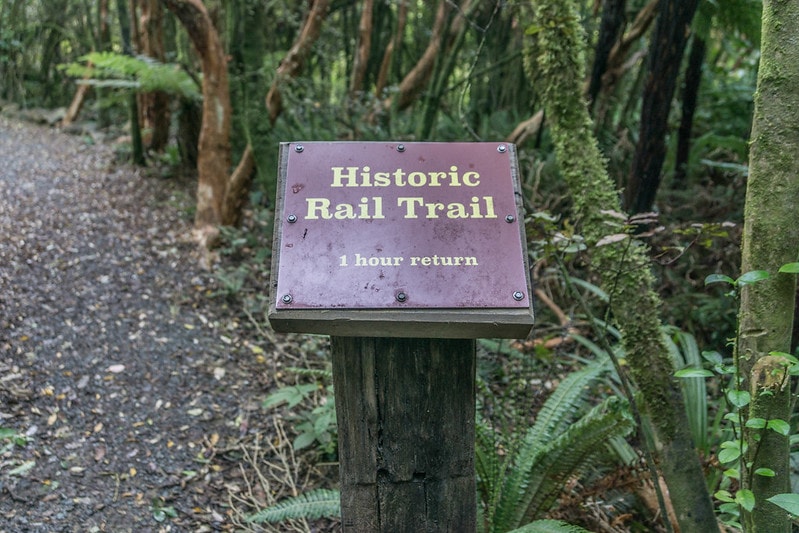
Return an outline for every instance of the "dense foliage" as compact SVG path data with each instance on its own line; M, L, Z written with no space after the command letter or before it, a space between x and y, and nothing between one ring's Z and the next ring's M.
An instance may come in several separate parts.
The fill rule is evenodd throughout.
M259 231L268 233L275 185L278 142L294 140L504 140L518 144L525 202L529 213L527 232L539 303L536 338L508 346L484 344L480 373L486 385L480 400L492 429L502 427L508 435L524 435L542 401L529 391L543 373L557 381L584 361L620 348L607 319L608 294L594 285L601 281L585 264L595 258L584 250L585 229L576 218L580 197L569 194L554 153L569 142L554 137L542 108L557 99L536 83L549 56L524 64L524 47L546 32L527 16L528 2L491 0L345 0L294 2L287 0L209 0L204 2L226 49L233 117L231 142L235 159L252 145L257 175L250 190L249 223ZM656 213L633 221L621 216L618 227L592 228L593 234L639 235L653 264L654 286L663 301L660 318L669 325L682 350L691 366L702 365L701 352L717 367L730 364L737 312L722 284L705 287L706 277L721 273L738 279L740 228L743 222L753 104L759 57L761 2L754 0L699 0L685 41L685 52L652 77L654 38L664 38L666 21L657 0L576 1L584 41L585 101L609 178L619 191L648 182L635 175L636 161L654 151L642 139L662 144L663 159L644 209ZM176 153L192 166L199 127L197 101L203 81L199 58L177 19L155 0L136 0L134 14L120 8L126 1L0 0L0 106L66 108L75 99L78 83L93 89L78 119L107 129L128 119L129 94L157 90L168 94L172 122L168 147L149 144L148 165L175 164ZM708 468L710 489L733 490L737 482L718 468L719 447L737 427L723 424L726 391L733 390L727 373L715 376L702 391L695 380L684 385L694 439ZM218 275L250 317L260 315L266 303L242 289L263 278L269 238L225 229L220 251L229 267ZM641 129L643 119L659 104L660 129ZM322 452L328 457L336 451L328 419ZM649 101L668 80L675 94ZM146 58L154 35L163 42L158 55ZM139 114L145 137L155 127L140 108ZM305 426L314 425L314 410L306 411ZM312 8L321 13L314 27L308 14ZM129 27L131 46L125 45L125 26ZM614 391L620 384L608 379L606 387ZM594 471L594 480L608 482ZM308 447L316 436L301 441ZM129 121L132 136L137 122Z

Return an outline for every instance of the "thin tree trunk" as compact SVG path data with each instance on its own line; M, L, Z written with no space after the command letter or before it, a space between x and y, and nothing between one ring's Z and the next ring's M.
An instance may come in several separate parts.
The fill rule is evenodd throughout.
M98 7L97 22L96 50L103 51L107 50L110 42L109 17L108 0L100 0ZM91 91L91 85L85 84L79 84L77 89L61 123L62 128L68 126L74 122L78 117L88 95ZM101 127L107 125L107 111L101 108L99 120ZM90 79L90 75L85 75L84 80ZM86 65L91 67L91 62ZM101 95L103 91L98 91Z
M658 312L662 305L660 299L653 289L654 281L645 247L641 243L628 241L596 247L596 243L607 233L613 213L620 209L615 187L604 166L580 86L584 79L583 59L579 54L585 43L575 0L542 0L536 3L534 26L540 29L525 50L525 66L537 82L562 174L570 188L581 230L592 255L591 265L611 299L611 311L622 332L622 341L630 370L651 420L656 436L661 468L682 533L709 533L719 531L699 458L692 441L682 395L662 333Z
M383 108L387 111L392 109L403 110L412 104L429 81L433 71L435 63L441 51L443 35L445 35L449 13L452 9L449 0L440 0L434 22L429 43L424 53L417 63L406 75L400 83L397 94L386 98L383 102Z
M242 213L246 204L247 196L254 172L255 168L255 160L252 146L248 143L238 165L231 175L227 185L226 192L222 209L222 224L228 226L238 226L241 222Z
M364 0L359 26L359 32L358 45L353 64L352 73L349 90L352 96L363 90L363 85L369 61L369 57L371 46L371 40L373 28L374 0Z
M274 80L266 96L266 105L271 123L275 122L283 110L283 106L280 86L287 80L299 75L310 53L312 46L318 38L329 7L329 0L314 0L299 36L279 66Z
M537 135L543 123L544 115L543 110L540 110L531 117L518 124L510 134L506 137L505 141L519 145L523 144L529 137Z
M436 63L434 71L433 82L424 100L423 119L418 134L419 140L427 140L430 136L440 108L441 99L446 89L446 84L456 65L458 55L465 41L467 30L466 20L470 18L479 5L481 0L463 0L445 38L442 44L443 48Z
M138 165L145 165L145 161L144 150L142 142L140 126L138 118L138 106L135 92L131 91L128 98L129 102L128 107L130 123L133 162ZM125 54L132 55L131 37L130 30L130 20L124 0L117 0L117 5L120 28L122 39L123 50Z
M111 22L111 14L109 8L109 0L100 0L98 7L98 50L103 51L110 50L111 46L110 26ZM110 123L110 117L109 110L104 106L100 106L98 113L98 125L102 128L107 127ZM100 100L105 96L107 90L98 88L96 94Z
M617 77L614 75L615 71L621 68L626 61L629 51L632 46L649 28L657 13L657 10L660 0L650 0L638 13L630 27L616 44L612 48L608 56L606 72L603 75L602 86L605 87L614 84Z
M378 75L375 90L375 96L381 97L384 90L388 83L388 78L392 63L395 51L399 48L402 42L402 38L407 20L408 0L400 0L398 10L396 31L394 37L388 45L385 51Z
M649 28L656 15L659 0L650 0L638 13L630 27L618 41L613 45L606 62L605 70L602 74L600 89L596 96L593 105L599 101L599 105L596 109L596 123L602 124L608 111L608 104L607 99L603 99L601 95L612 93L616 85L623 75L635 65L641 57L646 55L646 51L641 51L628 58L631 47Z
M748 416L789 421L791 417L790 400L790 379L786 376L784 358L771 356L770 352L790 352L797 275L777 273L782 264L796 261L799 254L799 178L799 160L795 155L799 142L794 115L788 111L799 105L799 43L792 36L799 21L799 5L795 2L764 0L763 7L761 53L751 138L750 160L745 209L741 271L765 270L771 273L771 278L742 287L736 357L736 364L743 381L742 390L750 390L752 397ZM768 533L791 532L791 526L786 513L765 499L776 494L790 492L789 439L775 431L746 428L743 436L748 447L741 475L742 488L754 490L756 504L753 513L742 512L742 522L747 533ZM753 474L758 468L768 468L777 473L773 478Z
M639 135L625 196L627 209L634 214L651 210L661 178L662 167L666 152L665 138L668 128L668 118L690 25L698 5L698 0L660 0L658 17L651 42L647 73L643 94Z
M203 247L212 247L218 238L218 225L228 225L239 216L231 206L240 206L240 197L246 191L238 189L248 186L249 181L245 179L228 179L231 163L230 133L231 123L231 112L226 57L217 32L206 9L200 0L161 0L181 22L187 31L201 60L203 75L202 87L203 93L202 127L200 132L197 163L198 171L197 207L195 219L196 238ZM244 154L239 169L252 171L252 152L249 148Z
M170 99L168 94L163 91L146 92L139 95L140 111L144 127L150 130L148 147L157 152L163 151L169 140L170 110ZM156 0L139 0L140 12L140 46L139 51L145 55L163 63L165 59L165 53L163 37L163 12L160 3Z
M85 84L79 84L64 117L61 121L61 127L66 127L73 123L77 118L81 111L86 98L91 89L91 85L83 83ZM88 75L84 76L84 81L88 79ZM87 66L91 66L90 62Z
M624 12L626 0L606 0L603 8L599 31L587 93L590 107L592 106L602 86L602 77L606 71L610 53L623 27L625 19Z
M686 70L682 102L682 113L678 136L675 163L674 187L682 187L686 177L690 153L692 129L702 77L702 68L704 63L706 44L704 39L694 36Z

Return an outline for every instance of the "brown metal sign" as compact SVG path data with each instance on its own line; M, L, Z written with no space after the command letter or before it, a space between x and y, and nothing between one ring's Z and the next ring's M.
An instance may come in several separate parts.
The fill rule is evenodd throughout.
M273 265L273 312L294 310L531 309L530 290L517 189L515 147L504 143L391 143L369 142L304 142L282 144Z

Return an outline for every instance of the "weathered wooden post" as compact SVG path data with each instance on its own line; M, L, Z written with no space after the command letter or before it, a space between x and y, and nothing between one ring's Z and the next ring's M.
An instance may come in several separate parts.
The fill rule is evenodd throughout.
M269 318L274 330L330 334L338 425L343 529L347 532L473 532L476 528L474 444L476 337L526 337L532 327L533 315L514 145L499 143L310 142L281 144Z

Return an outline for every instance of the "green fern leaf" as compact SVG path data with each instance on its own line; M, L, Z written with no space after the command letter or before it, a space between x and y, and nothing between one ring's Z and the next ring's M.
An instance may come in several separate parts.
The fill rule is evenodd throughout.
M514 515L514 525L529 523L549 509L561 491L569 477L579 474L591 463L591 459L604 452L608 441L614 437L627 435L635 426L626 408L626 402L617 397L610 397L601 404L597 406L575 423L565 432L549 443L541 455L541 459L530 471L530 478Z
M476 433L475 455L476 481L479 496L485 511L486 516L493 516L500 493L500 487L509 463L500 454L502 443L501 435L487 424L483 419L478 418L475 425Z
M299 376L312 377L326 381L333 381L333 376L331 369L303 368L297 367L289 367L285 369L285 370Z
M592 363L581 371L573 372L562 381L542 407L533 426L529 428L518 447L511 455L513 463L510 474L504 479L495 514L490 519L495 527L495 531L505 531L520 524L514 516L520 507L519 503L527 492L527 488L533 475L533 470L539 462L549 443L570 426L578 409L584 404L584 396L588 385L608 369L606 361Z
M79 83L97 86L130 89L146 92L162 91L192 100L201 100L201 95L196 83L178 65L161 63L146 56L133 57L112 52L93 52L79 58L87 65L75 63L60 66L68 75L82 78Z
M535 424L530 428L529 433L536 438L537 443L546 443L566 429L570 427L577 412L586 405L584 400L587 387L603 373L609 369L608 359L596 361L581 370L570 374L561 382L542 407L536 418Z
M513 530L508 533L590 533L589 531L581 527L567 523L567 522L555 520L539 520Z
M311 520L326 517L340 517L341 513L339 490L319 489L288 498L249 517L246 521L257 523L274 523L292 519L307 519Z

